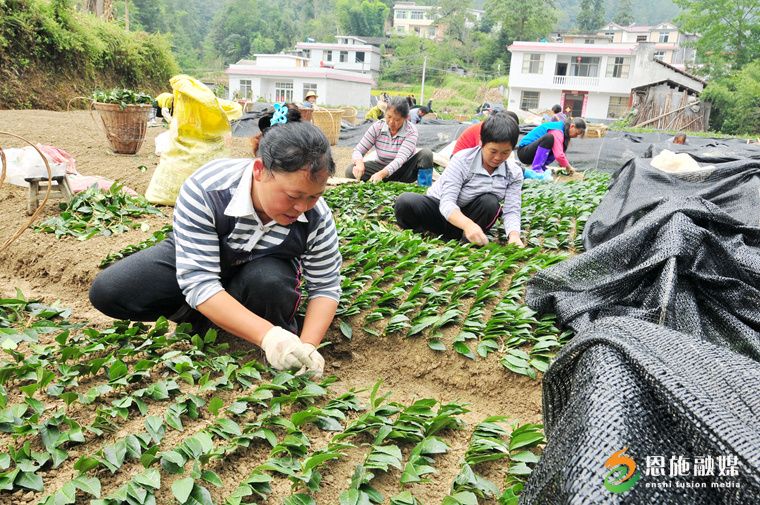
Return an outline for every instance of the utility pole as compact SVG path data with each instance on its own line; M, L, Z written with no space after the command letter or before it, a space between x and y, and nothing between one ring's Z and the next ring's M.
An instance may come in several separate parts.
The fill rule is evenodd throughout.
M422 73L421 91L420 95L420 99L418 103L423 104L424 104L424 94L425 80L426 70L427 56L425 56L424 59Z
M125 29L128 33L129 29L129 10L128 6L129 4L129 0L126 0L124 4L125 6Z

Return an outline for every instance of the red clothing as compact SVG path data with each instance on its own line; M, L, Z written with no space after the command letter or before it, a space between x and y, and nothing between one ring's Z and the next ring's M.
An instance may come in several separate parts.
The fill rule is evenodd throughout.
M461 150L480 146L481 141L480 139L483 122L474 124L466 129L457 140L452 152L452 156L457 152Z

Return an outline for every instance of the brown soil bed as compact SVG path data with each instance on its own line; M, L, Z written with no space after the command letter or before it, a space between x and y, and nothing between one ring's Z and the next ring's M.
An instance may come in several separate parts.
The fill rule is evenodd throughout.
M345 341L334 326L326 338L336 344L325 350L327 373L339 376L339 383L332 387L335 392L370 388L377 380L383 380L383 391L392 390L391 400L407 403L423 397L470 403L466 431L444 437L451 446L450 454L436 458L437 474L428 485L414 485L413 492L422 503L439 503L449 490L474 425L488 416L503 415L516 423L541 422L541 383L508 372L494 359L470 361L453 352L432 353L423 339L403 339L395 337L374 337L355 327L352 341ZM98 264L108 254L145 239L154 231L171 221L172 208L163 208L164 216L144 219L151 226L148 231L136 230L116 236L79 241L70 237L58 240L53 235L36 233L28 229L7 249L0 253L0 297L13 296L17 287L28 297L50 303L57 302L73 310L73 319L104 327L112 321L94 309L88 302L88 288L99 271ZM115 155L110 150L104 136L87 111L59 112L35 110L13 111L0 111L0 129L25 137L31 142L51 145L64 149L76 158L78 171L85 175L99 175L121 181L141 194L145 191L158 161L154 153L154 138L165 128L149 127L147 140L137 155ZM0 239L1 243L26 221L26 189L5 184L0 189ZM349 459L327 466L325 483L318 496L320 503L337 503L356 462ZM225 487L216 497L229 493L236 481L245 477L250 465L234 463L219 468ZM393 470L388 478L378 479L377 484L388 497L400 492L399 472ZM250 148L247 139L236 139L230 142L232 156L249 156ZM350 148L334 148L337 168L341 171L350 161ZM10 498L13 503L24 503L34 497L26 492L0 496L0 502ZM268 503L281 503L288 486L277 486ZM22 144L6 136L0 136L2 148L18 147ZM48 204L42 218L58 213L56 204ZM349 452L357 458L363 458L364 449ZM158 496L168 500L170 494L163 491ZM87 447L77 448L79 454L86 453ZM191 422L186 433L195 432ZM116 483L108 482L108 488L112 490ZM61 471L61 477L67 478L70 474Z

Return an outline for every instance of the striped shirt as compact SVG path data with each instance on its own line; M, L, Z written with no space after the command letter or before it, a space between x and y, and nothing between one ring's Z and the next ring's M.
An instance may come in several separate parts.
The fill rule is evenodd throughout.
M521 191L523 180L523 172L512 157L497 167L490 175L483 166L482 157L482 147L478 146L460 151L452 157L448 165L440 177L427 192L427 196L439 199L439 211L447 221L452 212L459 210L481 195L489 193L494 194L502 203L502 215L505 232L520 231L521 207Z
M208 163L192 174L183 185L176 203L173 222L176 247L176 266L178 283L189 305L194 308L224 289L220 277L221 269L220 242L215 223L213 201L207 194L211 191L229 191L233 196L222 213L235 218L235 223L227 238L229 247L242 251L264 250L280 245L292 230L288 227L280 225L273 221L263 224L255 211L251 197L253 159L219 159ZM319 223L311 223L306 243L306 250L301 259L306 287L310 298L326 297L339 301L341 292L340 285L340 270L342 259L338 249L338 238L331 212L324 199L320 198L314 209L319 217ZM305 215L300 215L298 221L307 221Z
M406 120L395 136L391 136L388 126L384 120L380 120L371 125L355 148L352 156L353 160L361 159L373 146L376 150L378 161L390 175L396 171L414 154L417 142L418 134L416 127Z

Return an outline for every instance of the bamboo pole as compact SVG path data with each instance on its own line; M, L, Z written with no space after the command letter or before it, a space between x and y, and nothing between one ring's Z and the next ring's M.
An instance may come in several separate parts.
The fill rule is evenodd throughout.
M656 117L648 120L644 122L636 124L635 127L641 127L651 123L671 114L678 112L685 109L691 105L692 104L687 104L687 105L678 109L667 112Z

